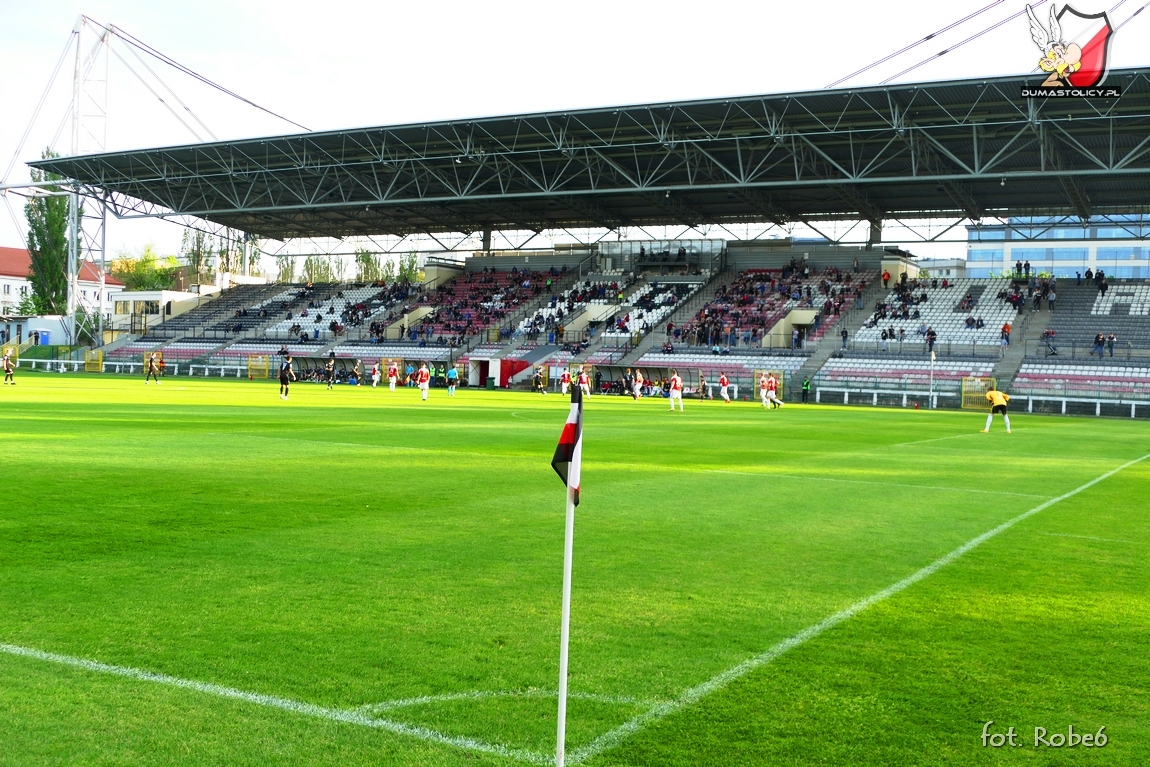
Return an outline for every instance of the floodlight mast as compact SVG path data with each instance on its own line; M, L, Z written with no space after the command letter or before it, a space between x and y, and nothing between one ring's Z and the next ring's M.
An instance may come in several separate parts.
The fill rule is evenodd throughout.
M82 194L78 185L69 196L69 235L67 269L67 296L66 321L69 343L75 344L83 330L103 343L104 320L107 310L106 283L106 227L107 211L104 202ZM98 28L96 42L85 52L83 31L89 26L86 17L79 15L72 32L76 49L72 91L70 152L74 156L88 151L103 152L106 148L107 112L108 50L110 32L102 27ZM79 281L84 261L92 259L99 252L99 286L96 323L85 311L77 328L77 310L79 306ZM103 73L97 71L102 55ZM103 77L93 76L94 71Z

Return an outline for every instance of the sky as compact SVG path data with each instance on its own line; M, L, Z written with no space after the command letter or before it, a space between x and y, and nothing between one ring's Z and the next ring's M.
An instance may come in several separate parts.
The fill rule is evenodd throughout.
M926 59L930 62L895 80L905 82L1017 74L1033 70L1039 56L1024 15L962 46L956 44L1024 9L1022 0L977 0L940 3L917 0L766 2L711 0L705 3L584 0L576 5L505 0L394 2L263 0L142 1L136 0L0 0L0 174L10 163L80 14L118 27L214 82L311 130L319 130L599 106L819 89L990 5L975 18L850 81L844 86L877 84ZM145 56L155 78L124 43L116 41L107 68L108 118L88 122L104 128L106 150L131 149L222 139L299 132L300 128L216 91ZM73 60L68 60L52 88L7 181L27 180L26 162L52 143L70 104ZM133 252L152 242L162 254L177 251L183 229L172 223L134 220L109 223L107 250ZM1112 45L1113 67L1144 66L1150 56L1140 44L1150 34L1150 7L1122 29ZM1146 0L1075 0L1080 12L1110 11L1113 25L1127 20ZM20 234L5 206L0 205L0 245L22 246ZM66 127L55 146L62 154L71 153L70 131ZM961 255L962 247L940 246L927 255ZM1038 3L1037 16L1045 20L1051 4ZM21 198L6 197L20 218Z

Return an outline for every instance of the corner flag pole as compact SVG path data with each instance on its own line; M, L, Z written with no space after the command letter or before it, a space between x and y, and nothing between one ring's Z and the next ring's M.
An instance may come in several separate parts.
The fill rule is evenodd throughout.
M574 522L575 513L574 491L570 486L567 491L566 517L563 576L560 660L558 696L558 715L556 753L556 767L564 767L565 759L565 736L567 689L570 611L572 568Z
M573 386L571 408L552 461L552 466L566 485L566 509L561 622L561 634L556 752L556 767L565 767L565 738L570 611L575 508L579 503L582 439L582 392L580 386Z

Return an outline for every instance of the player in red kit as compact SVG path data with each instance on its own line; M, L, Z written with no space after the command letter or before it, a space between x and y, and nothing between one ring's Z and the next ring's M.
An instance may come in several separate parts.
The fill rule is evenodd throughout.
M731 401L729 394L729 380L725 373L721 373L719 379L720 393L725 402L730 403Z
M577 379L577 384L581 389L583 394L587 396L591 396L591 391L590 380L585 370L580 369Z
M387 373L390 391L395 391L397 381L399 372L397 365L394 362L390 362L388 368Z
M782 408L785 404L778 397L777 389L779 385L773 374L767 377L766 388L766 394L764 402L769 402L772 407Z
M675 408L675 401L678 400L680 412L683 412L684 408L682 396L682 387L683 385L682 378L678 375L677 370L671 370L670 387L668 395L670 406L670 411L673 412Z
M564 396L568 394L571 383L571 374L569 369L564 369L564 370L560 378L561 392Z
M431 376L426 363L423 363L416 375L416 381L421 393L422 400L427 402Z

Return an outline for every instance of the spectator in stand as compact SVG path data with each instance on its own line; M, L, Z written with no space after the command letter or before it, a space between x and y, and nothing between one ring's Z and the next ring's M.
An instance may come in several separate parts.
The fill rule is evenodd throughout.
M1093 356L1096 352L1100 358L1103 358L1105 338L1102 333L1098 333L1094 338L1092 349L1089 354Z
M842 349L847 349L848 337L849 335L847 329L843 328L840 333L842 341Z
M1052 286L1047 296L1048 308L1050 312L1054 311L1056 296L1056 292Z
M1106 343L1110 358L1114 357L1114 348L1117 340L1115 334L1112 332L1107 336Z
M933 353L934 346L937 340L937 334L932 328L928 328L927 335L928 352Z
M882 277L883 284L884 288L889 288L889 284L891 276L888 270L884 270Z

